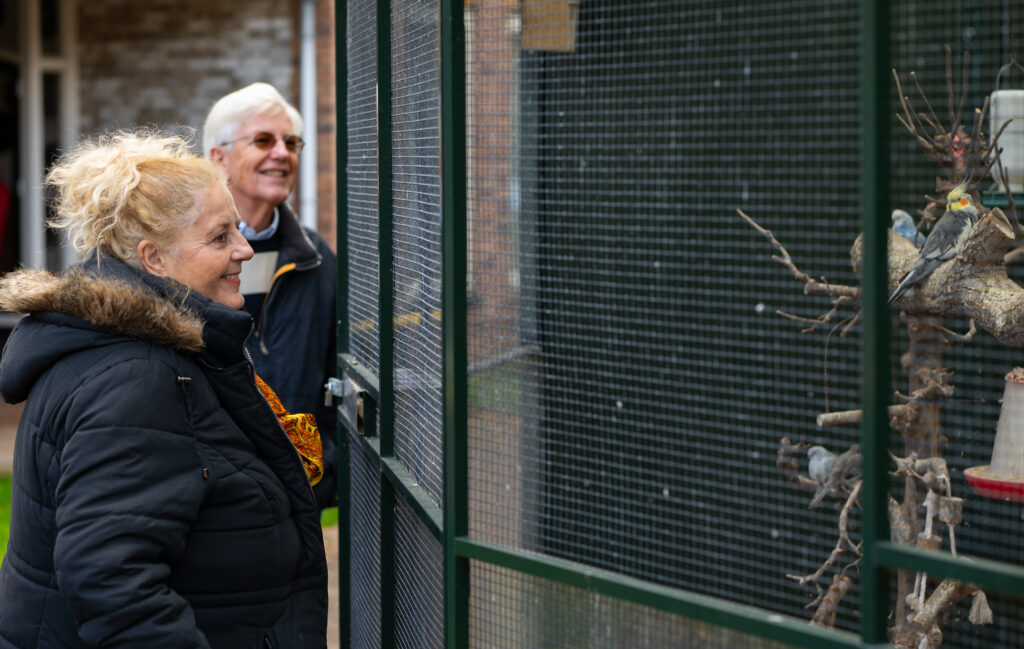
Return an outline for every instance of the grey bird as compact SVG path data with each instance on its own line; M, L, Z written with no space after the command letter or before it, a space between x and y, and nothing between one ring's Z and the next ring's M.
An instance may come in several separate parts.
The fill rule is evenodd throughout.
M900 281L888 300L890 305L900 298L912 287L923 281L938 267L955 256L958 241L977 221L978 213L970 196L966 191L967 181L950 191L947 197L946 211L936 224L920 250L918 259Z
M813 509L819 506L826 497L841 498L850 493L861 474L861 466L862 460L859 445L853 444L850 448L837 456L819 445L808 450L809 461L809 474L820 484L808 507Z
M820 483L824 483L836 459L836 455L818 444L808 449L807 454L809 461L808 472L810 477Z

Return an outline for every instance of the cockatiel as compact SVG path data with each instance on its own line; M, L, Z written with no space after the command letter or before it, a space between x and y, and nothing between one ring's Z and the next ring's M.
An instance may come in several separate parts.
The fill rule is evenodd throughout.
M954 257L959 239L977 222L978 213L968 192L966 180L947 194L946 211L936 224L921 249L918 258L888 299L890 305L900 298L912 287L921 282L942 264Z

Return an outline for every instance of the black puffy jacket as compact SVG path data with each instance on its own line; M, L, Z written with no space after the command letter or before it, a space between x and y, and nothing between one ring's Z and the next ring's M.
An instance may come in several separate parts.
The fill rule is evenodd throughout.
M277 207L280 217L278 231L281 243L275 275L260 313L260 324L246 342L258 374L270 385L289 412L315 414L322 435L324 458L324 475L314 489L321 507L334 506L337 501L337 479L336 416L332 405L324 403L324 387L329 377L336 375L335 331L336 313L336 257L322 237L314 231L303 227L297 216L285 202Z
M252 327L251 317L195 294L183 295L169 283L106 257L58 277L39 271L19 271L0 281L0 306L29 314L13 330L0 363L0 392L9 403L27 399L16 439L10 537L0 574L0 647L195 647L324 648L327 607L325 554L317 507L299 457L255 385L244 342Z

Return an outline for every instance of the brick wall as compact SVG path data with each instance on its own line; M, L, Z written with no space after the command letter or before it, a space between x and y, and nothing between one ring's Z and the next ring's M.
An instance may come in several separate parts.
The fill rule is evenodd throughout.
M336 132L334 21L334 0L318 0L316 16L316 47L317 85L318 155L317 182L318 230L333 249L336 245L336 175L337 171L335 142Z
M293 105L299 106L299 0L92 0L79 3L79 35L81 91L81 130L84 135L140 125L151 125L188 135L185 126L195 128L195 151L200 151L202 124L209 109L220 96L257 80L273 84ZM335 247L335 195L334 0L317 0L316 21L318 114L303 117L318 120L318 164L316 169L318 192L318 228L331 247ZM295 195L293 205L300 208L301 196Z
M81 128L83 135L137 125L155 125L181 133L183 124L197 129L197 141L208 109L219 96L255 81L266 81L276 86L284 96L297 105L297 89L296 0L91 0L79 3L79 40L81 95Z

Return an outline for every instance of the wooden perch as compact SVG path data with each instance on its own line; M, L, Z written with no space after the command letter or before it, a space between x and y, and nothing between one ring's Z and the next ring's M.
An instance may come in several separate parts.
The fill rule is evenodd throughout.
M911 617L911 622L922 628L928 628L937 622L939 615L952 605L975 593L978 589L974 586L951 579L946 579L938 585L927 599L923 608Z
M929 490L950 496L951 492L950 479L947 464L944 458L936 456L925 458L919 458L913 453L904 458L890 454L897 467L893 475L917 479Z
M836 576L811 620L809 625L830 628L834 627L838 605L852 587L853 583L852 579L843 573Z
M960 241L956 257L938 268L922 282L909 290L897 303L898 307L918 315L929 315L946 318L954 317L969 318L1004 345L1024 348L1024 289L1007 276L1004 257L1015 237L1014 228L1003 212L996 208L988 212ZM893 290L918 257L918 249L901 235L890 231L888 248L889 266L889 289ZM862 266L862 241L859 236L852 250L854 268L859 272Z
M910 517L903 506L899 503L890 495L888 498L888 515L890 530L890 537L893 542L899 544L910 545L916 533Z
M816 419L817 425L821 427L859 422L862 418L862 410L850 410L819 414ZM904 404L889 405L887 411L889 417L893 418L905 416L912 410L912 406Z

